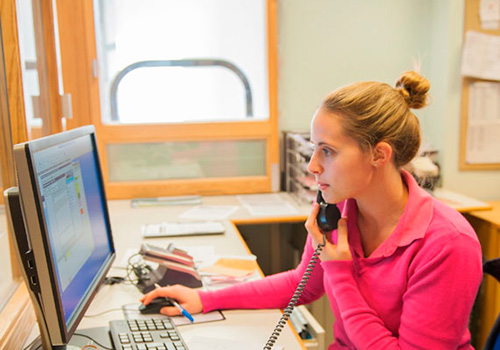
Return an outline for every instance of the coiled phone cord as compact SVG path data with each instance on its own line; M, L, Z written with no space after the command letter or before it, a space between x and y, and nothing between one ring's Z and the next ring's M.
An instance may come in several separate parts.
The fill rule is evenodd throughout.
M270 350L275 344L281 332L285 326L291 314L299 299L302 294L316 264L320 254L323 248L326 244L326 236L327 235L323 234L323 243L318 244L304 273L289 303L285 309L281 317L272 333L263 349L266 350Z

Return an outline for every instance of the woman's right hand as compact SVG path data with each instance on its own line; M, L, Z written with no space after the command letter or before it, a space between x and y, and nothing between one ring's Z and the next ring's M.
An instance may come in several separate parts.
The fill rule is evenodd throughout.
M174 285L165 287L157 288L143 296L140 300L144 305L148 305L152 300L161 297L167 297L175 300L187 311L192 314L198 313L203 311L203 306L201 300L197 291L182 285ZM168 316L174 316L181 315L181 312L176 307L172 306L173 307L165 307L161 309L161 313Z

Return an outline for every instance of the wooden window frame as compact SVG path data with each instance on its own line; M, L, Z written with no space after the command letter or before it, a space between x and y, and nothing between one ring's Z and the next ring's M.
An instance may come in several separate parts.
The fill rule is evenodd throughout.
M267 5L269 116L268 120L211 123L161 124L123 125L103 124L101 117L100 99L98 78L94 76L95 64L97 60L93 3L89 0L76 0L72 1L56 0L58 17L64 90L72 95L73 119L67 121L68 129L92 123L96 128L105 185L109 199L195 194L212 195L279 191L279 146L277 88L277 0L267 0ZM260 176L237 177L126 182L109 182L108 167L107 145L119 143L165 142L184 141L249 140L258 139L266 142L266 175Z
M8 142L4 141L0 147L0 155L2 159L2 202L4 189L16 185L15 173L11 145L27 141L28 137L22 81L22 65L20 53L17 19L16 0L1 0L0 5L0 16L2 24L2 33L4 57L5 62L8 105L8 116L2 118L2 130L6 133L6 128L10 128L11 138ZM62 131L61 110L61 100L59 94L59 90L54 23L54 12L52 0L36 0L32 2L37 56L38 77L40 88L40 104L43 122L41 128L36 128L37 136L48 135ZM27 288L22 279L21 271L16 258L12 242L9 234L9 245L13 279L15 283L15 289L9 300L0 312L0 349L15 349L22 348L35 323L35 315Z
M2 116L2 131L7 133L6 128L10 128L11 136L13 144L27 140L21 70L15 0L2 0L0 4L0 15L2 27L3 51L6 69L5 74L5 80L7 84L8 114L11 119L7 122ZM35 324L35 316L28 292L21 278L21 273L15 257L12 243L9 239L13 280L17 283L13 294L0 312L0 349L7 349L22 348L26 339ZM0 155L2 159L2 183L4 188L15 185L12 154L10 147L4 141L0 147ZM2 201L3 199L3 187L2 189Z

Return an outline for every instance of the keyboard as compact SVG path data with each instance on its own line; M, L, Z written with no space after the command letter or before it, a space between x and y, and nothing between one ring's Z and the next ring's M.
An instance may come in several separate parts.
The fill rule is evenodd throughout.
M170 318L162 318L160 319L138 319L118 320L110 321L110 331L115 350L189 350Z
M225 228L221 221L198 221L196 222L165 222L157 224L147 224L142 226L142 233L143 237L148 238L160 237L181 236L200 235L221 234L225 232Z

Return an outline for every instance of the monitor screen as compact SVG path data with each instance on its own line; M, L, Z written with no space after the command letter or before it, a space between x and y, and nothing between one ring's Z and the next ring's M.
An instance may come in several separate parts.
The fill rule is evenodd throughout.
M39 323L43 322L52 346L66 344L73 333L108 271L115 256L105 194L97 149L94 128L90 126L61 133L15 146L14 152L19 183L20 202L26 230L25 235L32 255L22 251L26 249L19 246L21 257L32 256L33 261L29 263L23 262L24 266L34 265L36 272L29 271L24 275L33 294L35 307L39 307L37 315Z

